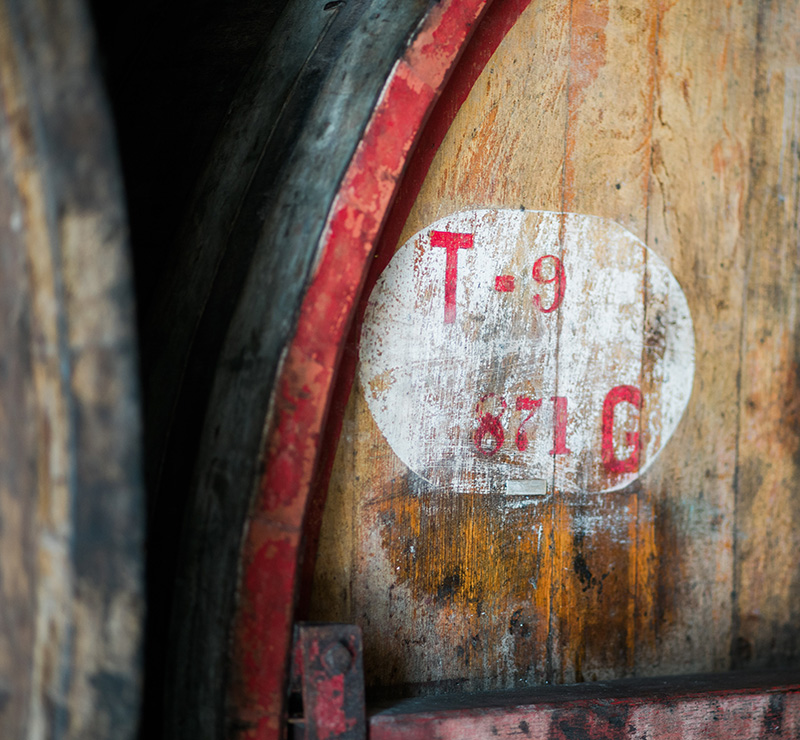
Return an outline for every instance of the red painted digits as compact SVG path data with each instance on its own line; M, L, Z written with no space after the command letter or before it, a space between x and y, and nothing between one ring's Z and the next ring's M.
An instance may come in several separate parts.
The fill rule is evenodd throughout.
M446 248L445 285L445 305L444 324L454 323L456 318L456 298L458 254L458 249L473 249L473 235L469 233L460 233L431 231L431 246Z
M495 290L499 292L513 292L515 289L515 278L511 275L498 275L495 279Z
M516 410L529 410L528 414L521 423L517 432L516 439L516 446L521 451L525 451L528 446L528 438L527 433L524 427L533 414L541 405L541 399L533 399L526 397L518 397L515 404Z
M532 274L533 279L541 285L555 283L555 291L553 301L549 307L545 308L542 304L541 296L538 294L534 296L533 301L535 306L543 313L549 313L556 310L561 304L563 300L566 288L566 273L560 259L553 255L545 255L536 260L533 267ZM552 277L545 279L542 274L543 261L547 259L552 260L554 267L554 273Z
M548 453L552 456L570 454L571 450L567 448L566 443L567 421L568 417L567 408L568 406L566 397L550 397L554 404L554 440L553 449Z
M627 445L633 448L628 458L621 460L616 457L614 450L614 410L619 403L626 402L632 404L639 412L642 407L643 400L641 391L636 387L628 385L621 385L611 389L604 400L602 415L602 435L601 450L603 465L609 473L620 473L635 472L639 469L641 446L641 440L638 432L628 432L625 437Z
M490 398L495 398L495 394L491 393L483 396L476 406L476 413L479 418L479 425L474 435L474 443L478 452L485 456L492 456L502 447L505 437L503 428L500 419L507 407L505 399L501 397L496 397L501 406L500 414L494 415L490 412L481 412L483 404ZM484 440L488 435L495 440L491 447L484 447Z

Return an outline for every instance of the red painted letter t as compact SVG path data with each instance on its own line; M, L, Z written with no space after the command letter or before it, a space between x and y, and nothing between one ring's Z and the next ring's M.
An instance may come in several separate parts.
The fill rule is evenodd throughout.
M473 249L473 235L468 233L456 233L436 231L431 231L431 246L446 248L445 285L445 301L444 324L454 323L456 318L456 300L458 253L458 249Z

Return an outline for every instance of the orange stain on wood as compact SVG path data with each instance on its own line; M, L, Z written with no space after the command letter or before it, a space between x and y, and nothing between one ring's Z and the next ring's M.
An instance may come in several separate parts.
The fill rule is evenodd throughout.
M577 111L587 90L597 78L601 69L606 63L606 30L609 20L609 0L592 0L588 2L575 2L572 7L570 37L570 106L573 111Z
M576 175L575 168L575 149L578 142L575 123L580 114L585 97L606 63L606 35L605 31L609 18L609 9L608 0L599 0L599 2L576 2L572 7L570 22L570 45L568 91L568 115L566 125L563 197L563 210L571 211L576 197L575 186Z

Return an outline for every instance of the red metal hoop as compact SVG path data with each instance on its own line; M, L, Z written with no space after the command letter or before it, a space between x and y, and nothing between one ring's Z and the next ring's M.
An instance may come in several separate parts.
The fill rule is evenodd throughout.
M241 736L261 740L279 737L282 733L283 709L305 515L317 464L329 400L342 346L373 250L407 160L421 128L449 73L489 0L446 0L432 9L415 38L389 78L333 204L323 238L318 265L308 287L294 337L287 350L275 387L264 456L264 472L245 536L242 552L241 594L234 628L231 701L235 715L249 727Z

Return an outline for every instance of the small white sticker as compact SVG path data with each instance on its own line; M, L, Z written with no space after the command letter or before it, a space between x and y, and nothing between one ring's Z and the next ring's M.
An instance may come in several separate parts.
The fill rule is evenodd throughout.
M409 468L438 488L461 492L543 495L549 491L598 492L618 490L636 479L654 460L673 433L689 400L694 373L694 336L688 304L680 286L662 260L631 233L612 221L584 215L514 210L481 210L456 213L418 232L396 252L370 296L361 334L359 375L371 413L392 449Z
M547 481L542 479L535 479L533 480L508 480L506 483L506 494L512 496L547 496Z

